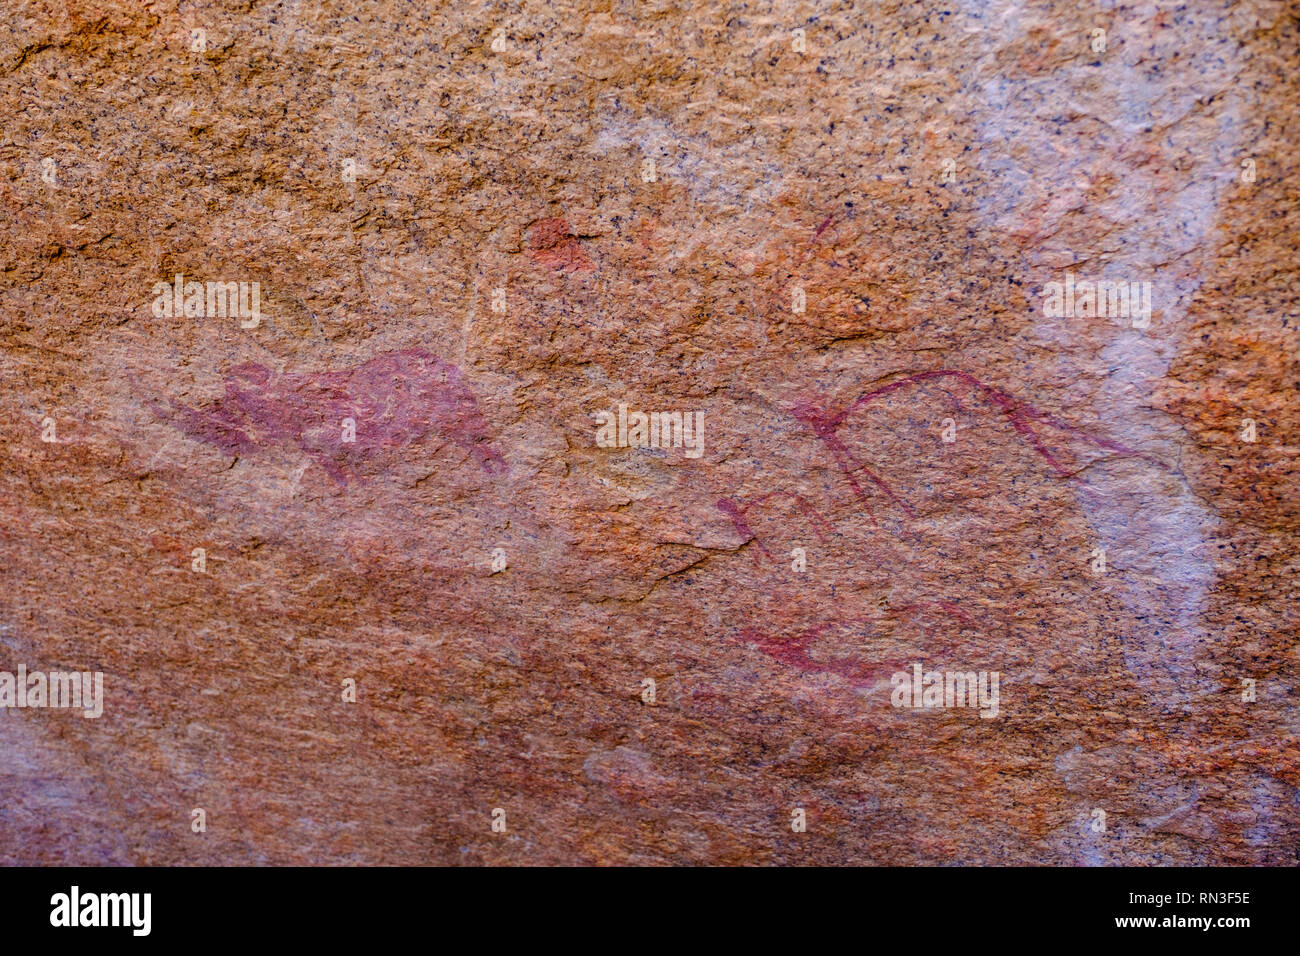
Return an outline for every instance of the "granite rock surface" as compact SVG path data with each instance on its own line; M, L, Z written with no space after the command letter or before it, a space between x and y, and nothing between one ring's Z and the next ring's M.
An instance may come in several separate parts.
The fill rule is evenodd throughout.
M1287 2L1065 3L547 2L1 0L0 34L0 671L103 673L102 714L12 703L0 718L0 862L115 864L1296 864L1300 859L1300 724L1297 710L1300 322L1300 16ZM927 698L928 677L970 673L986 696Z

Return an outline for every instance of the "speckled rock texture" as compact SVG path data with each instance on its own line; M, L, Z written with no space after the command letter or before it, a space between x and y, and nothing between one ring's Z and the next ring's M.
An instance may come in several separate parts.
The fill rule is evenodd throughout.
M0 210L0 671L103 673L103 715L13 703L0 716L0 861L12 864L1296 864L1300 857L1297 611L1300 157L1300 10L1283 1L1104 3L533 2L6 0L0 3ZM997 674L997 706L908 706L933 674Z

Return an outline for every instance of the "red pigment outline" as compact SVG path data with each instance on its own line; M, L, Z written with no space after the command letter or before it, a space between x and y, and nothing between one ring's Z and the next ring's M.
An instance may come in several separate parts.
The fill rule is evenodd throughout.
M1014 429L1050 466L1059 479L1075 477L1044 444L1029 422L1033 421L1081 437L1096 446L1122 454L1134 456L1167 471L1168 466L1121 443L1097 436L1046 413L1005 391L988 385L963 370L941 369L911 374L867 391L839 413L833 416L805 402L794 409L794 417L809 427L830 448L849 483L874 522L875 517L846 459L913 517L916 513L872 470L857 460L836 433L851 413L883 395L914 383L951 376L980 390L1009 418ZM869 668L860 658L833 662L818 661L810 656L809 650L831 624L867 623L874 627L876 620L853 618L817 624L789 638L771 637L753 627L740 631L739 640L756 644L762 653L802 673L833 673L860 687L869 682L869 676L890 666L882 661ZM822 514L801 495L779 489L740 505L729 496L718 500L716 507L731 518L739 534L747 541L753 539L766 556L772 557L744 517L751 508L779 494L794 499L806 515L815 516L829 530L833 530ZM888 622L909 611L939 611L968 625L974 625L973 617L954 602L925 600L900 606L884 618ZM960 410L962 406L957 396L949 397ZM819 536L825 540L820 528L814 526Z
M894 493L887 483L866 465L855 458L836 433L850 414L878 397L908 385L941 377L952 377L977 388L1007 416L1019 437L1025 441L1048 463L1059 478L1074 477L1043 443L1031 426L1030 421L1062 430L1082 438L1099 447L1122 454L1135 456L1168 471L1166 465L1121 443L1099 437L1044 412L1006 391L986 384L967 372L956 369L938 369L908 375L862 394L850 405L834 416L809 403L799 403L792 412L793 416L807 427L830 449L849 484L874 522L876 517L853 471L860 471L911 517L915 517L915 511Z
M716 502L716 507L731 518L737 531L745 541L753 540L767 557L771 558L771 554L763 544L760 538L747 523L744 516L754 506L776 496L784 496L794 499L806 516L812 517L821 522L827 531L833 532L833 528L820 511L810 504L805 497L799 494L778 489L751 500L742 506L730 497L723 497ZM814 523L814 529L821 540L825 540L825 533Z
M875 676L892 667L896 670L898 662L865 662L860 658L848 658L837 661L821 661L810 656L809 651L831 625L846 625L865 624L874 631L882 619L849 618L833 621L824 621L788 637L770 636L754 627L745 628L733 639L741 643L755 643L762 653L802 673L832 673L845 679L854 687L866 686L874 680ZM975 622L964 610L948 601L923 601L902 606L885 617L884 621L894 621L904 611L936 609L969 625Z

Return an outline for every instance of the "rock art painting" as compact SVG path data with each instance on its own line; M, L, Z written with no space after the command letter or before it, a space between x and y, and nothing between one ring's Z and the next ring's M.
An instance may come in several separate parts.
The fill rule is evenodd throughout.
M489 474L505 469L505 460L491 446L487 426L460 369L419 348L379 356L350 369L312 374L276 373L254 362L233 367L224 377L225 395L203 408L178 408L164 413L190 438L210 444L230 455L250 454L263 445L286 444L307 454L340 484L346 484L349 467L392 449L403 449L432 436L456 443L472 461Z
M0 264L0 863L18 866L802 866L1291 867L1300 862L1300 557L1300 279L1300 21L1287 3L1087 5L983 0L946 4L535 4L6 2L0 25Z

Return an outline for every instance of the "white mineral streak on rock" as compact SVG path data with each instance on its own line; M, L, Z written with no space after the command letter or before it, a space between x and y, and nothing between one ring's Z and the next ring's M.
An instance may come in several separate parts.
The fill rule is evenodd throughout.
M1178 30L1180 57L1173 58L1162 33L1151 25L1157 9L1147 6L1111 26L1106 53L1091 53L1087 35L1078 36L1078 52L1039 72L1008 68L1007 48L1029 49L1031 22L1007 0L990 5L966 3L967 15L985 21L984 54L971 82L983 104L978 164L992 187L981 199L990 228L1024 237L1023 267L1036 305L1042 285L1072 271L1077 277L1152 282L1154 307L1150 328L1137 329L1120 318L1038 317L1034 334L1059 348L1062 377L1073 377L1078 365L1105 366L1106 377L1081 404L1104 434L1176 467L1183 438L1179 424L1150 406L1152 393L1181 346L1223 193L1234 181L1241 123L1232 81L1239 69L1236 38L1221 36L1217 20L1198 20ZM1080 475L1080 501L1107 553L1111 581L1134 616L1133 630L1122 636L1128 666L1150 697L1169 703L1209 691L1195 677L1196 648L1209 637L1199 626L1206 595L1215 578L1204 543L1216 521L1181 479L1143 463L1113 459ZM1080 215L1088 225L1088 248L1068 248ZM1094 186L1119 172L1118 181L1103 191ZM1188 32L1201 35L1202 43L1186 44Z
M1178 423L1153 407L1152 394L1185 340L1190 306L1218 223L1218 206L1238 175L1243 105L1233 82L1242 68L1239 43L1216 18L1192 16L1175 32L1153 26L1158 8L1148 3L1115 20L1108 12L1097 24L1109 28L1107 51L1093 54L1087 34L1078 36L1077 55L1065 37L1054 64L1044 70L1019 69L1007 49L1041 49L1042 28L1008 0L987 4L965 1L967 15L985 23L983 57L969 84L982 102L978 164L993 187L983 195L983 214L990 228L1023 237L1023 266L1036 310L1035 336L1054 347L1063 379L1092 366L1106 376L1076 407L1090 411L1078 421L1176 468L1185 439ZM1214 691L1213 682L1195 671L1202 647L1214 637L1201 624L1207 594L1216 579L1206 541L1218 523L1179 474L1112 457L1080 475L1079 502L1107 553L1109 579L1134 619L1121 639L1127 667L1150 702L1164 708ZM1045 282L1063 280L1066 270L1081 278L1152 282L1154 310L1149 329L1137 329L1121 318L1044 317L1038 296ZM1102 863L1095 849L1064 836L1086 863ZM1079 237L1078 216L1086 222L1086 248L1071 248L1070 236Z

